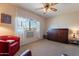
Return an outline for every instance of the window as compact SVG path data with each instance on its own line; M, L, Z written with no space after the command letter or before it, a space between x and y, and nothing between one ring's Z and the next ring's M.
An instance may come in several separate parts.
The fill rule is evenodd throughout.
M16 20L16 24L17 22L16 28L22 30L23 29L24 30L35 31L39 31L40 29L40 22L33 19L27 18L17 17Z
M39 22L35 20L30 20L31 24L31 30L36 30L37 32L40 28L40 22Z

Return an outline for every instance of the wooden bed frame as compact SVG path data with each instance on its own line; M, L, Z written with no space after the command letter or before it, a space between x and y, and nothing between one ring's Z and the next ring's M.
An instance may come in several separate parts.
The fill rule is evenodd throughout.
M59 29L53 29L47 32L47 36L48 40L57 41L57 42L68 43L68 31L70 31L66 28L59 28L61 29L57 28Z

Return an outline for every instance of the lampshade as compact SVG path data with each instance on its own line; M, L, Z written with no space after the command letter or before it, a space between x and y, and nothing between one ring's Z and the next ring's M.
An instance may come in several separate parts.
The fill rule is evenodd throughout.
M77 30L79 29L73 28L69 30L69 34L72 39L76 39L77 37Z

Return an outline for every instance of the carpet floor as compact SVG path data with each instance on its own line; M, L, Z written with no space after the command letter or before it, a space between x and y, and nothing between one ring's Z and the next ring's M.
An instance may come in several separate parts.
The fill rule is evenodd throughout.
M64 53L69 55L70 56L79 56L79 46L78 45L68 44L61 43L47 40L48 39L45 39L41 40L28 44L21 46L20 50L14 55L18 56L23 52L28 49L30 49L32 51L32 55L35 56L59 56Z

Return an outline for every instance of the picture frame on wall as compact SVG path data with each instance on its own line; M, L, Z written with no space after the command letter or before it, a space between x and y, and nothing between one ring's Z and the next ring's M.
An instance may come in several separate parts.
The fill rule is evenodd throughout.
M1 13L1 23L11 24L11 15L5 14L6 13Z

